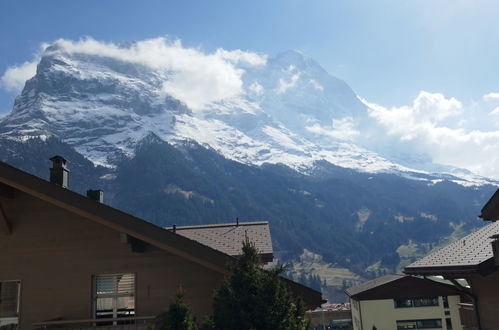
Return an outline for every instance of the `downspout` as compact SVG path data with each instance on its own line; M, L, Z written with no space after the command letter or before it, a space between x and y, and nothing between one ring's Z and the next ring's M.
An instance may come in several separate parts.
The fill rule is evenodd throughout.
M475 308L475 314L477 321L478 330L481 330L481 324L479 311L478 304L478 298L473 294L472 294L468 288L464 287L458 282L454 279L449 279L456 288L457 289L464 294L472 299L473 304Z

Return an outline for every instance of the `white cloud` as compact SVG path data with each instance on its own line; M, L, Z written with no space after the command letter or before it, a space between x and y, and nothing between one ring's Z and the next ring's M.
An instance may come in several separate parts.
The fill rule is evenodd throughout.
M360 133L356 128L356 123L352 117L345 117L340 119L333 119L331 127L326 127L322 126L317 123L306 127L308 131L316 134L331 137L337 139L351 141L355 139Z
M248 88L251 92L258 96L262 94L264 90L263 86L261 85L257 82L253 82Z
M422 152L430 156L434 162L468 169L485 176L499 178L499 130L486 130L487 124L487 119L485 115L480 119L469 117L478 114L467 109L456 98L446 98L441 94L435 93L421 92L410 106L387 108L364 101L368 107L369 115L377 121L386 131L390 135L399 139L398 149L407 151L407 146L411 153ZM474 128L463 128L458 125L467 119L475 119ZM447 121L451 118L457 119L454 121Z
M261 55L254 53L250 52L246 52L241 50L228 51L223 49L217 49L215 54L220 57L235 63L243 62L253 66L258 66L265 65L267 60L267 55Z
M277 93L279 94L283 94L289 89L293 87L298 83L301 73L297 73L292 75L290 80L289 81L283 80L285 79L280 78L278 82Z
M243 92L242 76L245 70L236 66L238 62L243 62L247 65L264 65L267 57L252 53L239 50L229 51L219 49L213 53L206 53L199 49L184 47L179 40L171 41L164 38L156 38L135 42L127 46L121 46L117 44L102 42L89 38L78 41L74 41L62 39L56 41L49 52L74 53L113 58L121 61L140 64L169 74L169 79L164 82L163 91L182 101L194 110L199 110L214 102L235 97ZM19 88L33 71L35 61L17 68L12 68L7 71L2 78L5 88Z
M499 93L488 93L483 96L483 99L484 101L499 100Z
M31 78L36 74L36 70L38 62L40 61L41 55L45 49L48 45L46 43L42 43L37 51L34 55L34 59L31 61L27 61L20 65L9 66L0 79L0 86L7 91L17 93L21 91L24 86L26 81Z
M26 81L31 78L35 75L38 59L30 62L25 62L21 65L17 66L12 66L7 69L0 79L2 87L6 90L10 92L19 92L23 88Z
M315 80L314 79L310 79L309 82L315 89L322 91L324 90L323 86Z
M368 103L369 109L369 115L374 118L388 129L389 134L399 134L403 140L411 140L417 137L421 134L426 134L426 131L436 127L439 122L449 117L459 115L463 109L462 103L454 98L446 99L443 94L421 91L411 106L395 107L388 109L378 105Z

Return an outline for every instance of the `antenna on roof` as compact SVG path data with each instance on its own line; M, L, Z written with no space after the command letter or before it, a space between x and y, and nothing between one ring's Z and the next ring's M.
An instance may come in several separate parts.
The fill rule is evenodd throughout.
M239 219L240 218L236 217L236 226L239 226Z

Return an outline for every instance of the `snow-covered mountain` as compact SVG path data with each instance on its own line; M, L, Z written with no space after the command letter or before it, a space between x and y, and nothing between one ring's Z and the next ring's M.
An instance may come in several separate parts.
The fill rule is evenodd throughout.
M174 145L189 139L214 149L227 158L249 164L282 163L303 173L311 173L320 159L336 165L365 172L391 172L431 183L446 178L465 185L486 183L490 181L465 171L442 167L440 175L424 171L433 169L406 158L401 161L392 161L352 141L356 134L368 130L371 123L367 111L368 105L344 82L332 76L311 58L295 51L284 52L255 65L239 62L234 64L243 79L240 91L231 96L196 106L188 105L175 96L173 84L178 74L174 69L152 67L135 61L82 51L70 50L56 43L46 49L38 65L36 75L27 81L10 114L0 119L0 134L5 138L24 139L35 136L56 136L72 146L95 164L113 167L116 159L123 155L132 155L138 142L152 133Z

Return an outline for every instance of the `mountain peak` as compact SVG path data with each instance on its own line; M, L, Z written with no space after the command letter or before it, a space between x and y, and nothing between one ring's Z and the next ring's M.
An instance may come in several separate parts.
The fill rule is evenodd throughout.
M182 79L174 70L147 68L126 57L89 55L82 51L68 51L57 42L47 48L39 64L36 75L27 82L11 113L0 118L0 135L21 138L25 136L55 136L69 144L96 164L113 166L113 154L133 155L138 144L161 140L181 146L185 141L195 141L200 145L212 148L227 158L249 164L283 164L305 173L310 171L316 161L324 160L336 165L368 172L407 172L411 170L354 144L342 130L356 131L363 120L369 120L365 106L346 83L330 75L312 58L296 50L285 51L268 60L267 65L241 69L243 82L240 93L234 97L210 104L201 109L193 109L167 92L172 79ZM113 50L119 52L119 47L132 47L118 44ZM195 82L186 80L187 88Z

